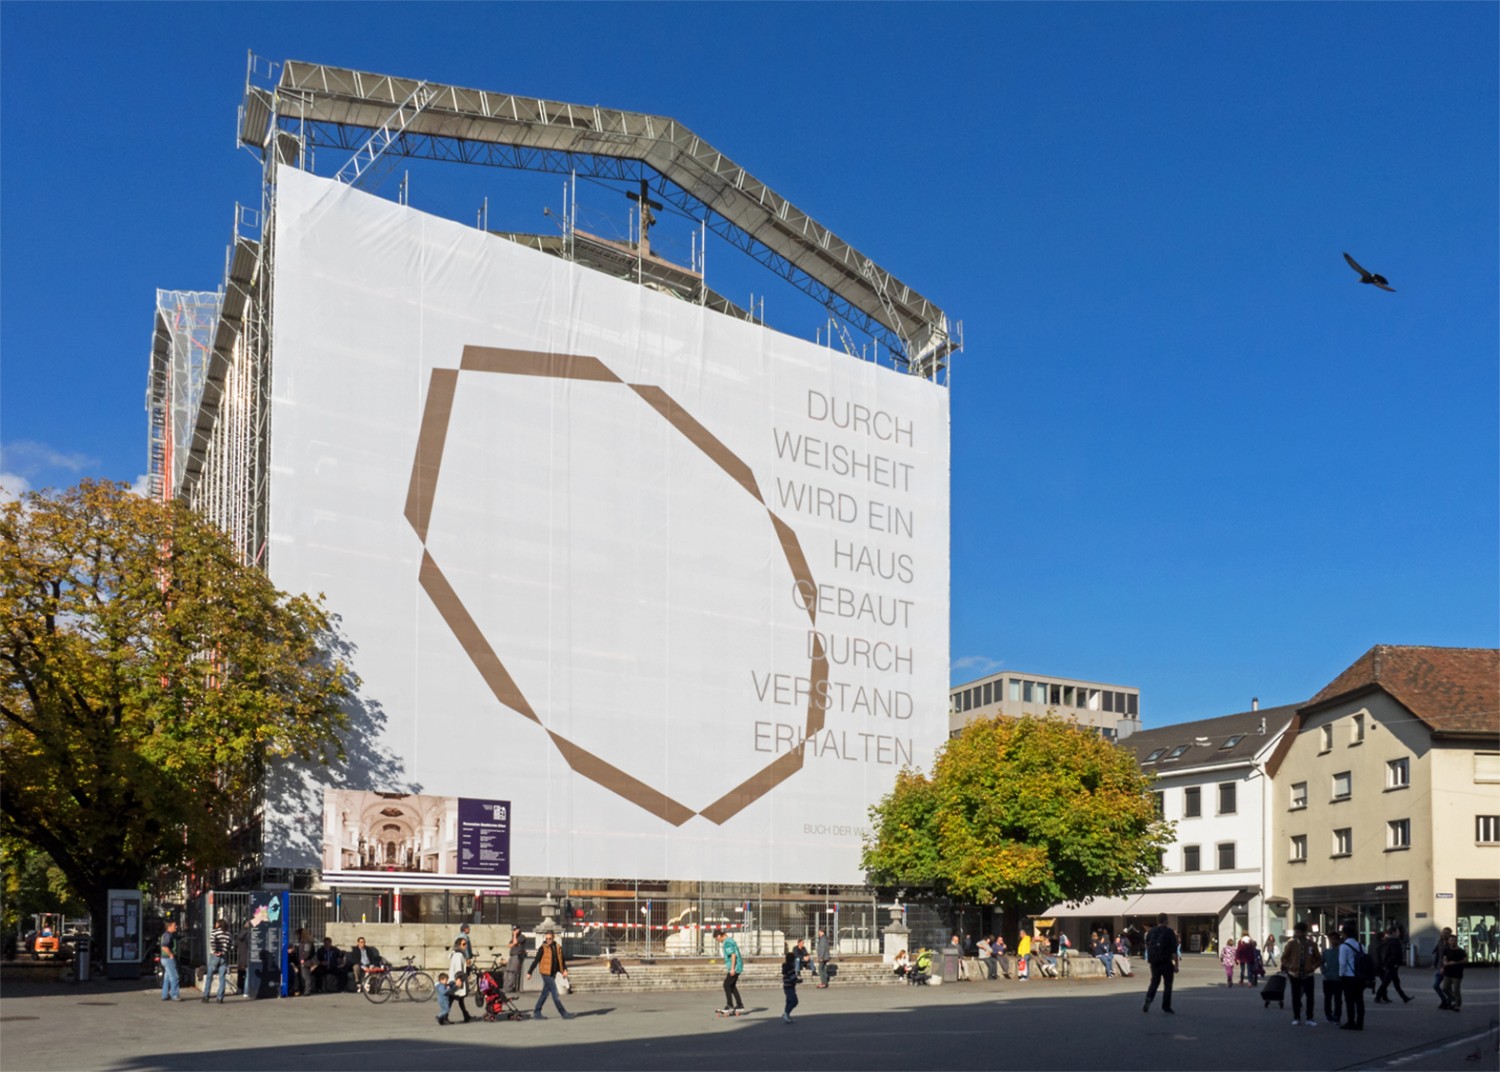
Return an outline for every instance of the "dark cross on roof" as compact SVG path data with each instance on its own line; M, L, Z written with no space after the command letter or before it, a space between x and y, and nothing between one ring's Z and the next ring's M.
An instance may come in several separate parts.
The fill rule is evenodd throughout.
M627 192L625 196L641 205L639 249L642 255L650 255L649 229L656 221L656 217L652 210L664 210L663 204L651 199L649 195L649 185L647 179L640 179L640 193Z

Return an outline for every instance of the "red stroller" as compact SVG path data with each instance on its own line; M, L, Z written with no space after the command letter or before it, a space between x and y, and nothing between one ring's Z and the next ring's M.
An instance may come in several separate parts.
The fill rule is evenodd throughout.
M482 974L479 983L479 991L483 1001L483 1017L486 1022L495 1022L503 1019L518 1021L527 1019L527 1014L520 1010L516 1002L505 993L493 973L487 971Z

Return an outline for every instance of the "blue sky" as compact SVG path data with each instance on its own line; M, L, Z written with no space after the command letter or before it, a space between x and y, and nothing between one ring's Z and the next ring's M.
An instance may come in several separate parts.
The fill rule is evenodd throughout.
M11 488L68 485L85 476L135 482L146 469L145 382L155 288L212 289L221 282L234 202L258 203L258 165L233 139L247 52L676 117L965 324L952 375L952 658L955 683L1003 668L1140 686L1146 726L1307 699L1373 643L1494 646L1500 639L1500 419L1496 4L426 5L7 4L0 7L0 471ZM413 205L469 218L488 194L492 224L546 230L538 205L559 203L560 179L469 170L414 178ZM797 294L732 251L710 249L710 281L732 297L764 292L770 323L810 337L818 319ZM616 192L590 189L585 206L601 230L624 222ZM1346 250L1397 287L1395 295L1360 285L1340 255Z

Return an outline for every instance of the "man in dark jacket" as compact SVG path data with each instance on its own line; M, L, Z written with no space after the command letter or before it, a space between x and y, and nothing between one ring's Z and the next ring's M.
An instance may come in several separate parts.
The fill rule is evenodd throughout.
M1146 958L1151 971L1151 978L1142 1011L1148 1013L1160 983L1163 995L1162 1012L1173 1013L1171 1002L1173 979L1179 964L1178 938L1175 932L1167 923L1168 917L1166 913L1159 913L1157 924L1145 936Z
M820 982L817 988L827 988L829 984L829 965L831 957L830 943L826 930L820 929L816 941L815 952Z
M1380 983L1374 999L1375 1003L1389 1003L1388 990L1392 985L1405 1004L1413 999L1405 993L1400 983L1399 972L1404 951L1398 927L1393 925L1388 930L1384 939L1379 946L1376 958L1380 971Z
M558 976L566 977L568 973L562 948L556 941L554 931L547 930L543 942L538 945L536 956L526 974L528 980L539 971L542 978L542 988L533 1013L533 1019L544 1019L543 1010L549 993L558 1012L563 1019L572 1019L574 1015L567 1011L561 1003L556 981Z
M363 936L357 938L355 947L350 951L349 964L353 971L357 990L365 989L366 976L373 969L380 969L384 964L377 949L367 944Z

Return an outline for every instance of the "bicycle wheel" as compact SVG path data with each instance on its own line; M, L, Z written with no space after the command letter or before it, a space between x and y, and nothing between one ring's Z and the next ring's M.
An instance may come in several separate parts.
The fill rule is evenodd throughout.
M365 996L370 1002L378 1004L386 1002L390 998L393 987L388 977L388 973L382 972L370 972L365 975Z
M414 971L408 975L404 986L407 997L414 1001L423 1002L433 999L435 993L435 983L433 977L426 972Z

